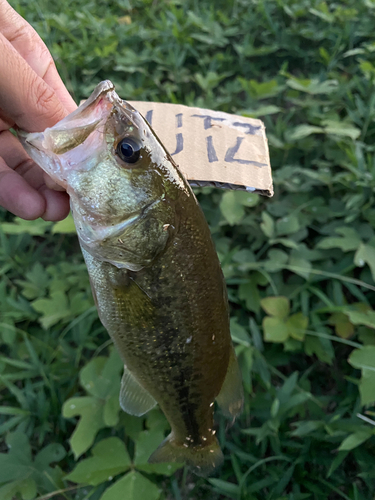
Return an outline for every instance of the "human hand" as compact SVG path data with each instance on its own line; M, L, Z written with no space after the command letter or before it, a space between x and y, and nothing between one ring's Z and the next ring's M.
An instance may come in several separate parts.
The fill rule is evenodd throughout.
M30 132L38 132L54 125L77 107L59 76L51 55L43 42L32 27L10 7L6 0L0 0L0 205L21 218L31 220L40 217L46 220L62 220L69 212L69 201L67 193L55 190L60 189L28 156L19 142L9 130L13 125Z

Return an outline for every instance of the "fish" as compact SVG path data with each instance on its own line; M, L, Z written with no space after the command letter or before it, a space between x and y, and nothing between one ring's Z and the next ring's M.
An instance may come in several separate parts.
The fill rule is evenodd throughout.
M112 83L107 80L97 85L90 97L72 113L52 127L37 133L19 133L22 144L31 158L57 183L66 189L70 197L70 204L99 317L114 343L124 364L119 398L122 409L132 415L141 416L158 404L170 424L171 432L151 456L149 463L175 462L188 464L197 474L210 475L222 464L224 457L214 430L214 401L218 404L223 414L233 420L240 414L243 406L243 390L240 370L230 335L227 292L223 274L205 217L189 184L144 117L128 103L118 96Z

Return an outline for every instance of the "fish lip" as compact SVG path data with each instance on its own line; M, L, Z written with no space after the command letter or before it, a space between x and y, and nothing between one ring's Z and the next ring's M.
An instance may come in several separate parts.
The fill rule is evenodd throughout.
M130 119L132 119L132 113L136 113L139 114L137 110L129 103L121 98L115 91L115 85L109 80L104 80L97 85L92 93L87 100L78 107L74 112L67 116L74 116L77 110L77 114L83 111L101 97L107 96L108 100L110 101L114 108L117 106L121 106L123 113Z
M91 246L99 244L108 238L114 239L120 237L127 228L133 224L138 222L151 208L163 200L162 196L154 200L147 204L140 210L132 214L124 220L117 224L104 229L100 230L100 226L95 227L91 226L93 238L85 238L78 233L79 238L84 245L87 251L89 251Z
M87 100L80 106L77 109L81 108L81 110L84 109L97 99L102 93L104 95L110 92L115 90L115 87L113 83L109 80L104 80L97 85Z
M162 198L156 198L158 199L154 200L147 204L140 210L136 212L132 215L130 216L121 223L117 226L119 226L118 231L112 235L110 236L115 237L119 236L121 231L127 228L132 225L132 224L137 222L144 216L145 216L150 209L161 201L162 201ZM115 225L112 229L116 227Z
M17 135L17 137L23 139L27 142L26 138L30 133L16 126L14 126L14 130L16 131Z
M108 96L112 106L119 98L116 93L114 84L109 80L104 80L97 85L89 97L71 113L55 124L53 128L57 127L61 122L75 120L76 116L84 113L86 109L90 107L94 103L105 96ZM113 92L116 95L107 95Z

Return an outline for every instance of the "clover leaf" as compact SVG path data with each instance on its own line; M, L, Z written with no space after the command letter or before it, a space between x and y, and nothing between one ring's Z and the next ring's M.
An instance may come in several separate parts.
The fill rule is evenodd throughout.
M57 462L63 459L66 453L62 445L55 443L51 443L41 450L33 459L29 442L27 437L22 431L18 431L8 434L6 439L6 443L9 449L8 453L0 453L0 496L1 500L13 500L19 493L23 500L31 500L35 498L38 492L48 493L63 486L61 479L63 474L61 470L57 467L51 467L50 463Z
M63 406L63 417L70 418L80 414L80 420L70 440L70 445L76 459L86 451L93 443L96 435L99 430L105 427L113 427L118 423L120 407L119 405L120 375L123 365L117 352L114 348L109 358L98 356L88 363L80 372L80 384L85 389L89 396L71 398L66 401Z

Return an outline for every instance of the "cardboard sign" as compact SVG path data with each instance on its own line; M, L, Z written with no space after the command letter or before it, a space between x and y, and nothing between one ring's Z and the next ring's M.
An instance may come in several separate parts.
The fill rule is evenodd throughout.
M267 141L263 122L257 119L249 118L211 110L166 103L130 101L128 102L145 117L192 186L211 186L223 188L246 190L268 196L273 196L272 176Z
M196 186L212 186L236 189L243 189L269 196L273 196L273 186L268 147L264 125L259 119L247 118L222 112L173 104L149 102L129 101L148 121L191 185Z

